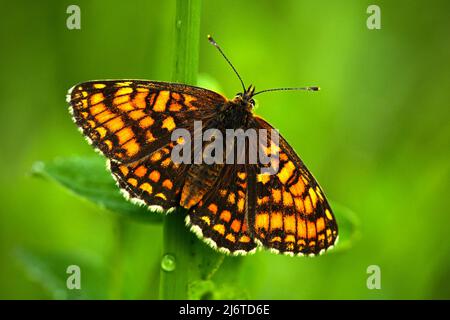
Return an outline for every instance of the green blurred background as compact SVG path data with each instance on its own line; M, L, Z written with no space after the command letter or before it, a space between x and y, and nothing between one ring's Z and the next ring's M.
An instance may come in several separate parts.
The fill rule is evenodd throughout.
M229 98L240 90L239 82L228 66L206 39L208 33L214 35L246 81L261 89L283 86L321 85L321 92L274 93L258 96L258 113L280 130L315 175L330 198L352 209L360 220L361 239L349 250L312 259L292 258L263 252L243 259L238 281L250 298L273 299L361 299L450 298L449 192L450 6L448 1L205 1L203 5L200 50L200 73L216 80ZM23 257L23 251L36 252L54 262L64 256L96 266L107 264L113 271L117 267L109 261L120 261L119 292L102 295L102 280L96 282L97 297L157 298L158 262L162 239L161 226L127 222L127 240L118 244L115 216L73 196L56 184L29 176L34 161L74 155L93 155L93 151L77 131L68 114L65 98L66 90L80 81L108 78L134 78L171 80L175 3L171 1L2 1L0 66L1 124L0 257L0 298L54 298L47 288L36 281L41 271L36 261ZM66 9L72 3L81 7L81 30L67 30ZM366 9L371 3L381 6L381 30L368 30ZM380 265L382 290L367 290L368 265ZM115 257L115 247L124 245L122 257ZM90 279L110 278L109 273Z

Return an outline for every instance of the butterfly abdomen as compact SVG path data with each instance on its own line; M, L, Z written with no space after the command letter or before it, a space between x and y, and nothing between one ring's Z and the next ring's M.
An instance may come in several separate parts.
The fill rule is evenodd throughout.
M221 172L223 168L223 165L217 164L205 166L206 165L198 165L194 164L189 168L186 179L185 183L182 190L180 205L185 208L188 209L198 203L203 197L213 186L220 176Z

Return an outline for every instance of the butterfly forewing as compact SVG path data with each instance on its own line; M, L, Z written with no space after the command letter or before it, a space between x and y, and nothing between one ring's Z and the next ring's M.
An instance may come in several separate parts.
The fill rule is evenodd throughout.
M87 82L74 86L68 97L74 120L84 134L94 146L110 159L126 163L131 163L147 156L170 142L171 132L176 128L182 128L193 124L187 119L207 119L213 116L217 107L225 102L225 97L208 90L179 84L149 81L125 80L108 80Z

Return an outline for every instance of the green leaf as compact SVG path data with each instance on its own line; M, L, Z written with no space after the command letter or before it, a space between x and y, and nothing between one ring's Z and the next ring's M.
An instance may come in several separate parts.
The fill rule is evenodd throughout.
M197 280L189 283L188 288L188 298L192 300L211 300L215 298L216 286L214 282L209 280Z
M219 268L224 260L225 256L223 253L218 252L214 250L202 241L198 239L193 243L192 255L192 259L190 267L192 270L192 275L199 274L193 277L202 279L207 280L211 279L212 277Z
M111 175L106 168L104 157L96 157L81 157L59 158L49 162L38 162L33 165L32 172L34 175L55 181L77 195L88 200L93 202L101 207L120 214L124 216L151 223L158 223L162 221L162 217L161 213L151 212L144 207L140 207L129 202L122 196Z
M62 254L51 254L33 251L26 249L18 249L15 253L18 260L27 273L30 278L39 284L50 293L53 299L102 299L106 296L107 282L107 273L103 272L104 268L100 258L91 255L83 254L76 254L69 256ZM67 285L67 281L71 274L67 272L69 266L77 265L80 269L80 289L69 289Z
M339 232L339 240L335 247L331 252L338 252L349 249L361 236L360 231L360 223L358 218L356 214L351 210L343 205L336 202L331 201L331 206L333 210L336 220L338 224Z
M248 299L249 297L246 291L241 289L234 283L217 283L213 281L209 280L198 280L190 283L188 287L188 295L189 299L196 300L239 300Z
M220 268L214 275L211 279L217 284L215 292L214 299L221 299L232 300L236 299L240 300L245 299L249 299L249 294L245 288L243 288L239 285L242 274L241 270L244 264L243 263L246 257L240 256L226 256Z
M189 299L214 300L218 299L220 300L245 299L249 298L248 292L237 284L239 283L240 271L244 257L235 257L222 255L222 259L220 259L220 264L210 269L217 271L210 275L208 279L199 280L190 282L188 289ZM211 261L219 261L211 256Z

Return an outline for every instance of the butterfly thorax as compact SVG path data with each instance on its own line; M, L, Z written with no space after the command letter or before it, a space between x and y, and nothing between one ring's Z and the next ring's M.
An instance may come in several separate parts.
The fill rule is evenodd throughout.
M254 107L254 101L252 97L254 93L254 86L252 85L242 93L238 93L233 99L228 101L219 108L219 112L216 120L220 123L227 129L233 129L242 128L244 129L249 127L249 123L253 116L252 110Z
M209 128L219 129L225 133L225 129L245 129L249 128L253 116L252 111L254 104L252 97L254 90L254 86L250 86L244 93L239 93L233 99L228 101L219 107L218 113L213 121L209 124ZM213 186L220 177L221 173L224 169L224 164L216 164L211 166L197 165L192 165L188 171L185 185L182 192L180 204L186 208L190 208L199 202L203 197Z

